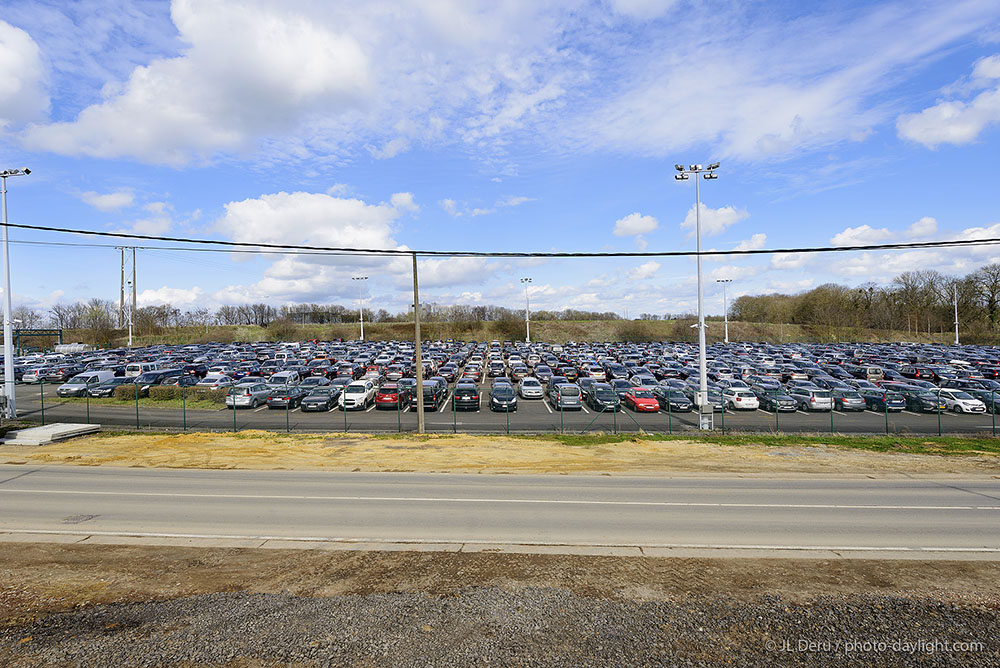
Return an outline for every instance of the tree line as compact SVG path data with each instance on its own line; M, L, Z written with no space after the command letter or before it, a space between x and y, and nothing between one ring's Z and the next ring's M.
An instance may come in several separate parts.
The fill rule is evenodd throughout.
M1000 264L991 264L964 276L948 276L932 270L917 270L901 273L885 286L868 283L853 287L829 283L798 294L773 294L739 297L730 305L729 319L758 323L785 323L812 326L849 326L930 334L950 331L954 326L956 300L958 308L958 318L963 340L984 342L996 340L1000 323Z

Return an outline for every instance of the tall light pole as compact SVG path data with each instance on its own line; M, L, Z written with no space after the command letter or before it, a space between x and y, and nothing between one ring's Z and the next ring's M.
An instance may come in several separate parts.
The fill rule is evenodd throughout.
M727 345L729 343L728 320L728 302L727 297L726 284L731 283L733 279L717 279L716 282L723 284L724 300L724 341Z
M7 407L6 411L8 419L13 419L17 417L16 407L14 365L14 351L13 344L11 291L7 218L6 181L8 177L30 174L31 170L25 167L18 169L9 169L0 171L0 199L2 199L2 250L4 277L4 319L3 326L4 348L4 367L5 393L7 400Z
M954 316L955 338L954 342L956 346L960 345L959 338L959 329L958 306L957 283L953 285L954 309Z
M363 292L364 282L369 278L366 276L356 276L351 279L359 282L359 309L360 331L360 336L359 340L363 341L364 339L363 303Z
M526 325L526 343L530 344L530 305L528 291L529 284L532 283L532 278L528 277L519 279L525 287L525 291L526 307L525 311Z
M703 430L713 429L713 409L708 400L705 331L703 304L703 294L701 250L700 209L700 182L697 176L702 175L707 180L713 180L718 178L714 171L719 168L720 164L716 162L704 167L700 164L690 165L687 169L678 164L674 166L679 173L674 176L677 181L686 181L694 174L696 185L696 216L698 315L699 361L699 389L696 402L699 413L699 428Z

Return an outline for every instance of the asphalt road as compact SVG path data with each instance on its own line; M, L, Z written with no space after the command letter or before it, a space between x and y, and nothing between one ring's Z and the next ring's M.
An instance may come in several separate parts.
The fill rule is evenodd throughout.
M600 415L588 408L560 413L544 401L521 399L518 411L508 414L486 410L453 413L448 403L439 411L426 413L426 430L433 432L499 433L580 432L587 431L622 432L684 432L698 429L695 413L669 414L665 412L638 414L628 410ZM905 411L887 415L869 411L850 413L821 413L798 412L778 415L756 410L714 414L716 430L754 431L925 434L996 434L994 415L920 414ZM302 413L298 408L288 412L261 407L255 410L241 409L237 411L235 429L377 432L416 431L417 421L414 411L382 411L372 408L365 411ZM178 429L227 430L234 428L233 412L227 409L183 411L179 408L151 408L152 404L142 400L137 418L135 405L129 401L114 405L91 403L88 421L107 426ZM46 422L88 422L86 405L82 400L68 401L55 396L56 385L19 385L17 389L19 417L42 422L42 393L44 389L44 418ZM489 390L484 390L483 407Z
M556 549L577 546L633 546L646 555L672 549L841 552L938 554L953 558L1000 559L1000 480L993 478L902 479L706 476L682 478L641 478L588 476L519 476L174 470L170 471L114 468L0 466L0 533L21 541L56 536L87 540L134 536L182 540L193 538L311 544L340 542L453 545L541 546Z

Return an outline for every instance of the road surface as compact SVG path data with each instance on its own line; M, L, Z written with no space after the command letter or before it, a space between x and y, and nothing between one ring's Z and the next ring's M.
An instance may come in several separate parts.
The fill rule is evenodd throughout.
M56 466L46 467L0 466L0 532L6 540L115 541L144 540L293 547L314 547L337 544L440 546L444 549L477 549L562 551L620 548L631 554L661 555L693 550L734 557L742 552L785 554L800 553L1000 559L1000 479L985 477L925 479L706 476L663 478L588 476L550 476L169 470Z

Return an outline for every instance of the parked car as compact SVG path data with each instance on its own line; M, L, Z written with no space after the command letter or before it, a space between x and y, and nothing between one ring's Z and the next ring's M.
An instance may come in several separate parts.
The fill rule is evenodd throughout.
M456 385L453 395L453 404L454 410L473 410L478 411L480 408L480 394L478 388L472 383L460 384Z
M293 409L301 405L301 402L307 393L307 389L296 385L280 384L267 384L268 396L266 401L269 408L283 408L287 410Z
M986 407L984 403L964 391L952 389L940 389L940 397L949 410L958 413L986 413Z
M770 412L794 412L798 410L798 402L792 397L782 388L766 389L756 385L752 390L758 399L760 409Z
M115 377L113 372L109 371L86 371L75 376L62 385L57 388L57 395L61 397L67 397L72 396L76 397L85 396L89 390Z
M623 403L627 407L637 412L658 412L660 408L659 402L653 392L649 387L631 387L625 394Z
M652 392L657 400L660 409L671 413L676 412L689 412L693 410L693 403L682 390L661 384L652 388Z
M947 404L939 396L936 389L932 390L923 387L915 386L910 388L898 390L906 401L906 408L911 411L918 412L934 413L948 410Z
M530 399L538 399L544 397L544 388L537 378L528 376L522 379L518 385L518 393L521 398Z
M119 386L127 384L134 384L135 379L130 377L123 377L115 376L88 390L90 396L96 398L108 398L113 396L115 389Z
M228 388L234 384L233 379L228 376L219 374L208 374L197 383L195 387L200 387L210 389Z
M589 406L596 411L621 411L621 402L611 385L604 382L598 382L593 384L587 396L586 401Z
M789 390L789 395L796 399L801 410L806 411L830 411L833 407L833 400L830 390L812 389L804 387L796 387Z
M489 405L491 411L500 411L513 412L517 410L517 396L512 385L508 383L498 383L491 387Z
M410 394L409 390L405 388L401 388L397 382L387 382L379 386L376 393L375 404L377 410L391 409L392 410L400 410L405 406L409 404L410 398Z
M756 395L750 389L734 388L731 387L722 389L722 395L725 407L734 410L755 410L759 408L759 401Z
M904 397L897 392L886 390L874 390L865 388L858 391L865 401L868 409L877 412L898 412L904 410L906 406L906 401Z
M373 381L369 380L359 380L352 382L345 386L339 398L339 407L343 410L363 410L375 403L376 387Z
M308 392L301 400L301 410L304 412L321 412L330 411L337 403L341 391L341 387L326 385L309 387Z
M254 409L261 405L268 403L268 398L270 393L270 389L268 385L264 383L257 383L255 384L241 384L230 388L225 399L226 406L232 408L249 408Z
M830 389L833 404L835 409L844 412L860 412L866 409L867 403L863 396L854 390L848 389Z

